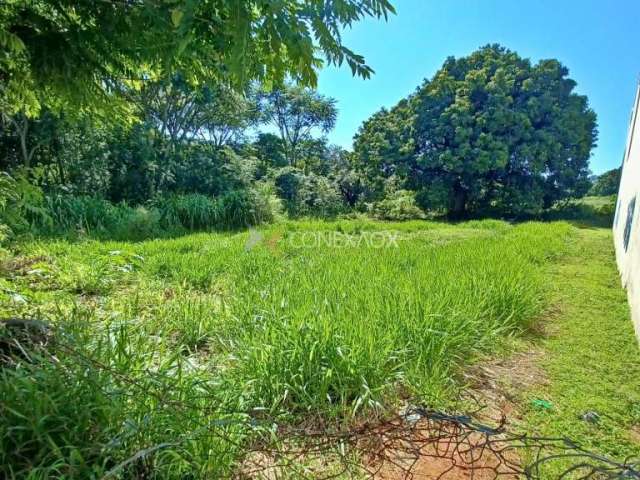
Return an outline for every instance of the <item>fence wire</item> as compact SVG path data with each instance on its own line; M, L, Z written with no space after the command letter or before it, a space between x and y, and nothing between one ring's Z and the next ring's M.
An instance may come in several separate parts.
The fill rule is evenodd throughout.
M219 438L238 448L236 440L226 436L224 428L233 423L240 423L252 432L251 440L240 446L244 453L233 476L239 479L257 478L264 479L297 478L327 480L335 478L415 479L466 479L525 478L534 480L551 478L568 479L623 479L640 480L640 459L615 460L586 449L572 439L535 436L511 432L505 418L493 426L478 421L480 409L469 415L453 414L415 405L395 414L376 414L365 420L327 424L318 413L318 421L308 420L301 426L262 414L259 418L250 412L222 412L218 410L202 410L202 416L220 413L220 419L203 423L200 427L168 442L146 447L111 469L103 478L119 478L125 471L127 479L138 468L152 464L153 456L163 449L177 447L201 435ZM17 335L0 337L0 368L11 368L20 362L36 363L44 358L58 363L57 356L50 351L52 332L40 324L20 325ZM164 395L163 390L155 392L122 372L102 363L58 336L55 341L55 350L88 367L104 371L129 388L129 395ZM176 415L191 414L203 405L183 401L170 404Z
M258 443L249 449L252 467L241 472L248 477L280 478L297 465L307 465L306 469L298 466L295 473L305 478L324 478L362 477L392 479L452 479L463 478L478 479L511 478L541 479L545 478L606 479L640 479L640 461L629 459L620 462L589 451L570 439L542 437L510 433L505 427L505 421L496 426L484 425L465 415L453 415L423 407L415 407L391 418L380 419L337 431L283 426L279 428L277 437L286 441ZM323 473L322 458L327 455L334 460L334 472Z

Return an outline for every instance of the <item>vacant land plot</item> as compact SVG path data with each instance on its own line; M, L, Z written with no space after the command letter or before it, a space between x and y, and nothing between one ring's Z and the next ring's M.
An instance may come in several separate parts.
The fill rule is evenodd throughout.
M606 451L623 456L640 452L633 440L633 421L637 421L640 392L628 384L622 408L610 387L591 389L583 366L570 366L592 345L581 340L583 327L598 333L590 341L599 344L607 316L615 314L614 337L605 350L595 347L599 367L598 385L613 385L638 367L631 325L625 323L624 295L617 286L606 235L600 230L578 230L565 222L512 224L496 221L469 222L456 225L423 222L387 223L367 221L290 222L261 230L231 234L199 234L147 242L47 241L24 243L2 263L0 316L43 319L54 324L38 351L18 354L33 357L1 370L0 383L3 475L39 478L58 475L74 477L156 475L160 478L204 478L237 474L244 450L263 423L336 422L353 421L372 411L397 410L406 398L440 408L448 407L465 384L464 368L488 356L505 355L540 335L538 326L544 322L553 335L537 346L550 352L545 364L552 386L521 397L522 425L554 434L558 430L547 425L547 403L557 402L558 414L571 426L583 421L574 414L589 403L566 400L573 395L602 398L593 408L615 416L595 438L616 445ZM527 410L529 402L546 395L543 411ZM615 302L615 310L593 299L600 294ZM615 365L617 348L632 358ZM575 374L568 378L559 373L562 362ZM553 306L561 306L551 319L543 320ZM588 303L589 317L581 317L582 302ZM571 432L590 434L582 427L566 427ZM564 348L575 338L576 348ZM593 281L584 277L595 270Z

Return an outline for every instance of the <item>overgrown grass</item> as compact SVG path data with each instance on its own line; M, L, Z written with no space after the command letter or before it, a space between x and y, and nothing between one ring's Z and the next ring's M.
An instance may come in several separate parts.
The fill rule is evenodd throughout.
M101 198L89 196L76 196L59 194L44 196L42 202L34 212L26 212L21 226L8 221L10 227L14 228L16 234L24 233L50 237L55 236L77 237L82 236L93 238L127 240L137 241L152 238L164 238L195 231L234 230L255 226L272 221L274 214L267 198L259 192L251 190L241 190L229 192L216 198L198 194L171 195L158 197L144 206L131 207L125 203L115 204Z
M573 236L567 255L553 268L550 278L565 280L555 285L550 299L559 311L547 325L550 333L541 346L546 350L542 363L548 381L526 393L523 399L524 420L527 430L545 436L571 438L588 449L619 459L640 457L640 351L633 329L625 293L620 286L620 280L615 263L610 229L582 230ZM549 401L549 408L537 408L536 398ZM549 478L556 478L558 471L549 471ZM560 462L555 468L567 467L567 463Z
M590 196L559 203L550 209L543 213L543 217L547 220L563 220L570 221L579 226L586 226L606 228L610 227L613 223L616 204L616 195L610 196Z
M458 374L479 354L493 351L502 340L530 328L546 304L546 272L555 257L562 253L573 229L566 223L512 225L494 220L455 225L421 222L390 224L366 220L326 222L293 222L250 232L202 234L136 243L88 240L77 242L61 240L21 244L2 267L0 315L50 319L57 327L56 339L38 360L0 369L0 402L5 413L0 420L3 456L0 460L2 474L9 477L98 477L110 471L123 478L152 473L158 478L209 478L228 475L237 467L243 444L256 433L252 417L268 415L295 422L312 414L340 420L364 414L372 409L396 408L400 396L412 395L436 406L446 406L459 387Z

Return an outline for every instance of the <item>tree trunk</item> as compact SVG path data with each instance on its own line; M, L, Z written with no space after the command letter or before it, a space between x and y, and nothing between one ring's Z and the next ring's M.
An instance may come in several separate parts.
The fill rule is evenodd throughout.
M459 183L455 183L453 190L453 194L451 198L449 210L449 216L454 219L458 219L463 218L466 214L466 208L467 192Z
M23 159L23 164L25 168L29 169L31 161L32 154L30 154L27 143L28 131L29 127L28 118L23 114L22 122L21 124L15 123L19 139L20 146Z
M287 150L288 150L288 161L289 165L295 168L297 168L297 146L295 143L291 142Z

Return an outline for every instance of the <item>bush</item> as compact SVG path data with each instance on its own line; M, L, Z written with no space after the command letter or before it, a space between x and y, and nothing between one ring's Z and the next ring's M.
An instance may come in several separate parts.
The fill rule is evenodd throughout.
M395 221L402 220L421 219L425 218L424 212L417 206L416 202L415 193L407 190L399 190L388 195L387 197L373 205L372 213L374 217L385 220L391 220Z
M344 211L345 207L340 193L336 187L325 177L313 174L306 175L300 171L290 168L285 168L275 177L275 183L278 194L283 200L288 214L293 217L306 216L323 217L321 218L333 217Z
M0 242L4 240L9 234L11 230L8 224L10 222L9 215L9 207L15 201L14 179L4 172L0 172Z
M40 230L49 231L53 230L60 231L83 231L88 233L112 231L119 227L127 216L131 214L132 209L124 204L115 205L105 199L89 196L77 196L58 194L45 196L46 210L52 221L49 225L38 225Z
M282 199L278 196L276 187L273 181L268 181L264 180L256 183L255 188L259 195L261 195L267 202L269 211L270 211L274 221L280 221L285 219L285 211Z
M44 207L44 197L41 189L30 182L25 174L20 172L14 177L5 172L0 172L0 242L12 234L23 233L29 231L33 222L50 225L51 219Z
M567 202L561 202L544 212L542 216L543 219L552 221L557 220L570 220L591 225L605 227L610 227L613 223L613 219L615 214L616 196L606 196L596 197L592 196Z
M156 200L154 205L159 211L161 225L167 229L183 228L187 230L230 229L247 227L271 221L273 216L268 200L262 195L252 190L237 190L225 194L216 199L200 194L176 195Z
M619 188L622 168L620 167L608 171L597 177L588 193L591 196L608 196L617 194Z
M165 228L172 229L178 227L182 227L189 230L205 229L212 228L217 224L218 216L218 206L216 202L213 198L199 194L188 194L186 195L173 195L155 200L153 204L159 211L161 225Z
M272 221L273 216L268 199L259 193L252 190L237 190L239 191L230 192L220 197L217 201L218 221L216 226L226 229L232 229L253 226Z
M323 217L333 217L344 211L344 206L341 195L335 187L326 177L311 174L306 176L301 186L299 193L300 213L304 215Z
M279 171L275 177L275 185L277 193L285 202L295 204L297 199L300 186L304 179L303 173L298 170L291 167L285 167Z
M252 183L256 174L256 160L252 157L240 155L228 147L219 148L198 144L194 144L180 154L176 161L173 183L170 187L173 192L196 193L217 197L229 191L247 189Z
M126 239L142 239L178 231L187 231L242 228L272 221L273 217L272 205L277 206L268 196L252 190L240 190L229 192L216 199L201 194L173 195L157 198L147 207L141 206L134 208L123 202L115 205L106 199L89 196L76 196L65 194L54 194L43 197L42 206L26 203L33 197L22 196L15 180L8 176L1 176L0 181L0 242L12 233L32 231L44 234L64 234L73 232L104 237ZM29 187L38 193L37 187Z
M120 227L116 232L117 236L124 239L144 239L160 235L166 231L161 228L160 212L156 209L148 209L144 207L138 207L134 209L128 209L128 214L120 225ZM173 228L169 230L175 230Z

